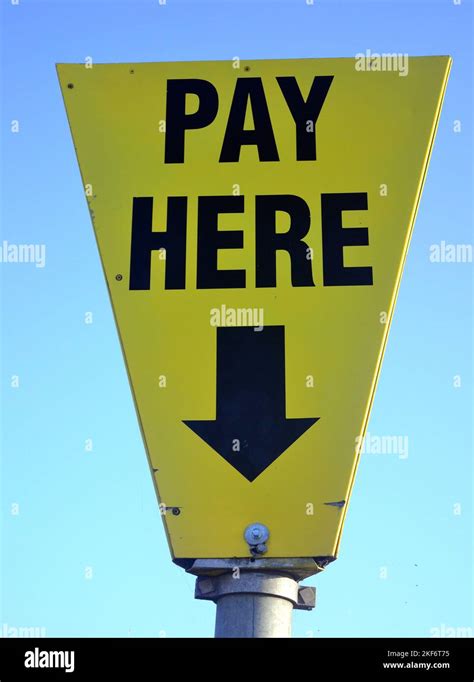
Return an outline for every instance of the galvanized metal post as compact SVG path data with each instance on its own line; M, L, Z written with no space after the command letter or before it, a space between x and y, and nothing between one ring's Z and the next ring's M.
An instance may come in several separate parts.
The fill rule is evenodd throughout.
M272 637L287 638L291 636L293 605L291 601L277 596L261 595L254 593L246 593L223 596L217 601L215 633L215 638L268 638Z
M196 592L200 598L211 599L217 603L215 637L290 637L293 607L298 603L299 584L289 576L271 572L258 572L250 571L243 573L227 573L214 578L202 577L197 579Z
M298 581L323 569L312 560L288 559L267 560L263 559L249 559L217 560L197 560L189 571L198 575L196 583L195 598L209 600L216 602L216 618L215 637L220 638L286 638L291 637L293 609L311 610L315 605L315 588L307 586L300 586Z

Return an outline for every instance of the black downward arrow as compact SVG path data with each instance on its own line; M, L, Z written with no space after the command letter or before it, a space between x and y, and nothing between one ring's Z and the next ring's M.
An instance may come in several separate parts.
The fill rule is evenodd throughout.
M320 418L286 419L285 381L285 349L284 326L268 326L256 332L253 327L217 327L217 358L216 419L203 421L187 420L183 422L245 477L250 481L254 480L294 442Z

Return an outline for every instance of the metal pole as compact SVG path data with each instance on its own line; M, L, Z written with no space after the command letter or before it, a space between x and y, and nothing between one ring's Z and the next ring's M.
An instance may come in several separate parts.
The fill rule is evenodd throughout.
M315 591L313 587L301 587L293 577L276 571L235 571L214 576L199 576L196 582L196 598L214 601L217 606L215 636L219 638L241 637L246 638L291 637L292 612L294 608L310 610L314 607Z
M217 599L216 622L215 634L216 638L235 637L262 638L267 637L290 637L291 633L293 605L297 598L298 584L288 577L269 574L259 573L254 575L250 574L242 574L238 580L234 580L231 576L225 576L219 580L218 588L222 596Z

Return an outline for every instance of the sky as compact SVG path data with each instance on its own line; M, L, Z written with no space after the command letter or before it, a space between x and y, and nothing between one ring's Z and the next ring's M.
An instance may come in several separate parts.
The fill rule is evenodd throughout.
M399 435L409 443L406 453L362 454L338 558L324 573L306 582L317 587L317 609L294 614L293 635L300 637L473 636L472 471L472 262L433 262L433 246L472 244L472 2L371 0L366 2L225 0L220 2L77 0L1 0L1 240L46 245L44 268L31 263L1 263L2 329L1 577L0 634L34 626L47 636L212 637L215 605L194 600L194 578L171 562L131 396L55 69L57 62L126 62L323 57L352 57L364 51L453 56L453 66L368 429L371 435Z

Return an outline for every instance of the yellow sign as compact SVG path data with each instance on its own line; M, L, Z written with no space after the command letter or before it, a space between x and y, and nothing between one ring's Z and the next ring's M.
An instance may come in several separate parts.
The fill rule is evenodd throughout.
M251 554L243 533L249 524L263 523L270 531L266 557L335 557L361 448L412 229L433 142L451 62L449 57L411 57L403 72L362 69L355 59L319 59L231 62L58 65L60 81L140 423L173 556L177 559L247 557Z

